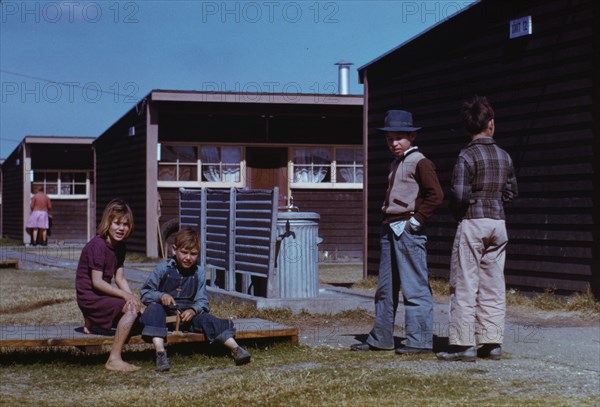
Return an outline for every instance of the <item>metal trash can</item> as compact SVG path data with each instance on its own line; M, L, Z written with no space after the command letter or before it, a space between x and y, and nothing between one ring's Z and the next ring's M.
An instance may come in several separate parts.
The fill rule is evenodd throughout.
M319 281L318 274L318 245L321 240L318 236L318 224L320 217L319 213L305 212L279 212L277 220L278 241L279 247L277 258L279 293L279 298L302 298L318 296Z

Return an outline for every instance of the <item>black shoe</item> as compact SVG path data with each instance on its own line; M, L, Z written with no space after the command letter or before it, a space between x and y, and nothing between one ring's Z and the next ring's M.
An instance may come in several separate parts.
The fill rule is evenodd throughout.
M477 356L481 358L488 358L492 360L501 360L502 356L502 349L500 344L494 343L487 343L480 346L477 350Z
M450 361L456 361L475 362L477 357L477 351L475 346L466 347L464 346L460 346L453 349L447 352L440 352L435 355L439 360Z
M237 366L244 365L250 362L251 358L251 356L249 352L248 352L244 349L239 346L232 351L235 363Z
M350 350L355 351L385 351L389 349L383 349L372 346L367 343L361 343L359 344L355 344L351 345Z
M169 359L168 359L166 351L164 352L157 352L156 357L156 371L163 372L161 371L166 371L170 370L171 365L170 367Z
M402 346L404 347L397 348L395 351L396 354L401 355L413 355L422 354L433 353L432 349L424 348L418 348L407 346Z

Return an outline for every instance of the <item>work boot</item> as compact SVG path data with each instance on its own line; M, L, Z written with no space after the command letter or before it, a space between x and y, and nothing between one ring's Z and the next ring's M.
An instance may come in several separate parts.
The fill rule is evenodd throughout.
M500 344L496 343L487 343L480 346L477 351L477 356L481 358L488 358L492 360L501 360L502 356L502 349Z
M456 361L475 362L477 357L477 350L475 346L454 346L450 351L446 352L440 352L435 355L439 360L450 361Z
M171 365L170 367L169 359L168 359L166 351L162 352L157 352L156 355L156 371L163 372L161 371L166 371L170 370Z
M236 366L238 366L243 365L249 363L251 359L251 355L244 349L240 346L239 346L232 350L232 352Z

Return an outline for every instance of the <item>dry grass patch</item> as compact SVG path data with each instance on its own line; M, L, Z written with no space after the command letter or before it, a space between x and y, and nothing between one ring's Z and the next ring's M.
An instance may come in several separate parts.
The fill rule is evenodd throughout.
M73 279L58 277L73 272L55 271L50 273L19 270L3 270L0 279L0 306L1 324L6 325L29 325L77 323L81 321L81 315L76 303L76 298Z
M586 292L580 293L574 293L568 296L562 295L556 295L551 288L542 293L526 293L513 289L509 289L506 294L507 306L530 308L543 311L553 311L576 312L585 316L591 316L600 314L600 301L596 300L590 288ZM429 283L434 296L438 301L448 301L450 293L449 285L447 280L439 278L432 278ZM352 289L364 291L375 292L377 285L377 276L369 276L367 279L359 281L352 285Z
M42 353L35 355L4 355L0 362L0 396L6 405L71 406L80 405L142 406L155 405L166 406L197 405L200 399L203 405L293 406L367 406L371 405L412 406L444 405L449 406L477 405L488 406L515 405L550 406L577 406L594 405L598 400L583 398L575 400L560 396L538 395L528 382L491 381L482 377L483 369L468 369L459 374L455 372L440 372L433 368L430 373L414 372L409 360L437 364L426 357L399 358L389 353L366 354L323 348L293 347L286 344L276 344L266 349L251 348L254 362L244 367L234 367L230 358L225 355L193 352L188 347L173 347L169 349L172 370L163 374L153 371L153 351L128 353L126 358L143 368L134 374L109 373L101 367L105 356L92 356L62 353Z
M553 290L547 290L542 293L522 293L517 290L512 289L507 291L507 306L520 307L531 308L544 311L556 311L575 312L587 316L598 316L600 313L600 302L596 300L589 287L585 293L576 293L566 296L553 294Z

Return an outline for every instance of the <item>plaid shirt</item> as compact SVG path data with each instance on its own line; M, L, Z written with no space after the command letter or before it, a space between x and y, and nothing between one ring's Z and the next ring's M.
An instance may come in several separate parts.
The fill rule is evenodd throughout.
M485 137L470 142L460 153L453 170L451 192L451 203L454 215L456 219L488 218L501 220L505 219L504 204L510 202L517 197L517 184L512 161L508 153L496 145L494 139Z

